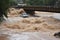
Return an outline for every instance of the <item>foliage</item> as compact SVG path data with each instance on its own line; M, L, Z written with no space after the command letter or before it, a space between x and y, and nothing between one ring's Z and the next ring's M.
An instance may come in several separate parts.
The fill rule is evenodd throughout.
M37 6L35 5L40 6L53 6L57 0L25 0L28 5L32 5Z
M10 6L14 6L18 4L18 1L16 0L10 0L9 3L10 1Z
M9 7L9 0L0 0L0 21L3 21L4 17L3 16L7 17L7 10Z

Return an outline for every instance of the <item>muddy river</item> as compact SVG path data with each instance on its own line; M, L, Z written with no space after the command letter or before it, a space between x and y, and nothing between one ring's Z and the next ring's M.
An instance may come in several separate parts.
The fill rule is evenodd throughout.
M37 14L36 15L39 15L40 17L28 17L28 18L23 18L18 16L13 16L13 17L10 17L11 15L8 17L8 19L7 19L1 23L1 25L0 25L0 40L60 40L60 38L57 38L53 36L53 35L55 32L59 32L60 31L60 20L58 20L52 17L53 16L53 14L51 14L51 13L47 12L44 13L44 12L36 12ZM48 13L47 15L46 13ZM39 14L40 13L40 14ZM42 13L43 13L43 14Z

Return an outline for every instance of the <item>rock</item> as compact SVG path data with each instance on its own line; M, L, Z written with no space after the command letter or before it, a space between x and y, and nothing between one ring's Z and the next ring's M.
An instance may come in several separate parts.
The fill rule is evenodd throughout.
M53 35L57 38L60 38L60 32L56 33Z
M21 16L21 17L26 18L29 16L27 13L23 13Z

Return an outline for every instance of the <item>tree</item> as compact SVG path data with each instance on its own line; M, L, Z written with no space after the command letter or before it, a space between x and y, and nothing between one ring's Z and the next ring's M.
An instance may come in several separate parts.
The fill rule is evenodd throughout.
M7 9L9 8L9 4L10 0L0 0L0 22L4 20L4 15L7 19L8 16L7 15Z
M37 6L43 5L43 0L30 0L26 2L26 4L35 6L39 5Z
M56 0L56 2L54 6L56 7L60 7L60 0Z
M10 6L14 6L18 4L20 2L17 0L10 0L9 3L10 1Z
M25 0L26 2L26 4L36 6L53 6L55 4L56 0Z

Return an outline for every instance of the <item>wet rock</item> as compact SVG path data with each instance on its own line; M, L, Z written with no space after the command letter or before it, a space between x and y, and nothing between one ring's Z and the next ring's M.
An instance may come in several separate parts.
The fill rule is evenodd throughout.
M56 33L53 35L57 38L60 38L60 32Z
M27 13L23 13L21 16L21 17L26 18L29 16Z

